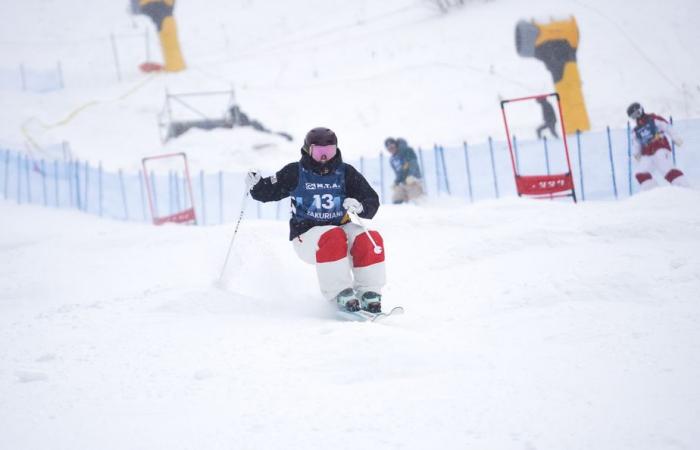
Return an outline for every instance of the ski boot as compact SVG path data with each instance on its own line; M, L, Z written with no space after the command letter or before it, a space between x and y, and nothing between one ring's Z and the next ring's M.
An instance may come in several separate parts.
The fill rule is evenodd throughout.
M363 294L360 301L361 309L373 313L381 313L381 295L375 292L369 291Z
M342 310L353 312L360 310L360 303L355 294L354 290L351 288L347 288L342 291L336 296L336 300L338 307Z

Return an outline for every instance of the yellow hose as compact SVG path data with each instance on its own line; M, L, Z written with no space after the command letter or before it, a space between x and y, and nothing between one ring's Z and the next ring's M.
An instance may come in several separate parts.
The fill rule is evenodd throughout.
M37 123L45 130L51 129L68 124L83 111L91 107L99 104L120 101L125 99L139 90L155 77L158 73L152 73L146 77L124 93L114 99L108 100L92 100L76 108L68 114L63 119L51 124L47 124L33 116L24 121L21 127L22 134L33 150L41 151L41 147L31 135L28 129L28 125L33 122Z

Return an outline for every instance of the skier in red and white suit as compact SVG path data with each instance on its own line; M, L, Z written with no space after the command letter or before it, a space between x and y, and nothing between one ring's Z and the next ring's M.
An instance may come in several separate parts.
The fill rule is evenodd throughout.
M641 105L635 102L630 105L627 110L628 116L636 122L633 131L633 155L637 161L635 176L642 190L646 190L658 186L651 173L655 169L669 182L673 185L688 187L688 183L682 171L674 167L669 139L677 146L682 146L682 140L673 132L671 124L663 118L653 113L645 113Z
M291 196L290 239L298 256L304 261L315 265L321 292L327 299L336 301L340 308L355 311L361 309L373 312L381 312L381 290L385 283L385 257L382 236L376 231L370 231L371 239L363 227L349 222L348 213L356 213L360 218L372 219L379 207L378 195L361 173L352 166L343 162L335 133L327 128L314 128L306 134L300 161L288 164L273 176L263 178L253 170L247 174L246 182L254 199L262 202L277 201ZM376 251L372 240L381 248Z

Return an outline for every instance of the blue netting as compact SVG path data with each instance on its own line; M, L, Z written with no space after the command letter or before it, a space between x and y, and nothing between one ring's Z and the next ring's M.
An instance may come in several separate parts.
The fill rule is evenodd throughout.
M0 193L6 200L62 208L71 208L113 219L146 222L152 221L145 176L142 172L107 171L83 161L41 160L32 159L28 154L0 148ZM474 201L516 195L514 180L507 144L503 141L490 140L482 143L417 150L427 194L432 197L448 195ZM629 153L629 129L615 129L568 136L572 170L579 200L622 198L633 194L638 190ZM158 217L166 216L194 206L199 225L208 225L230 222L237 219L245 190L243 173L191 173L191 193L183 172L171 171L166 173L149 174L154 209ZM521 174L563 173L566 169L565 153L551 141L533 140L516 139L518 169ZM674 152L677 163L691 182L700 178L700 119L675 122L675 129L685 142L684 147ZM374 157L348 161L363 173L380 195L382 203L390 203L394 176L385 153ZM287 220L289 216L289 199L278 202L248 205L247 217Z

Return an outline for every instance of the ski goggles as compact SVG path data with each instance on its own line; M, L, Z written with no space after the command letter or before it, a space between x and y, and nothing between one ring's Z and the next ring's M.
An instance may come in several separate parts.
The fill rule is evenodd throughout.
M640 107L638 108L633 108L629 113L629 117L636 120L637 119L638 119L642 116L643 112L642 108Z
M334 157L337 151L337 145L324 145L326 146L312 144L310 148L310 155L315 161L320 162L324 162L328 161Z

